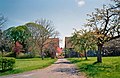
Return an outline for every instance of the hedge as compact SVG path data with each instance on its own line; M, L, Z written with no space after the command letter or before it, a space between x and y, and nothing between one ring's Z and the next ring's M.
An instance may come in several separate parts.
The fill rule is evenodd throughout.
M0 60L0 71L3 71L12 70L14 66L15 62L15 58L7 57L1 57Z

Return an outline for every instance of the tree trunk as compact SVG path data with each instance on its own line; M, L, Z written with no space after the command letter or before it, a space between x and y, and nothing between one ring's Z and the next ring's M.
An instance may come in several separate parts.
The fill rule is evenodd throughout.
M56 58L54 56L54 52L52 50L51 55L51 59L52 59Z
M87 60L87 54L86 50L84 50L85 60Z
M44 55L42 55L42 60L44 60Z
M99 44L101 45L98 45L98 49L97 56L97 61L98 63L102 63L102 53L101 55L102 51L103 44Z
M80 53L77 53L78 58L80 58Z
M41 57L43 61L44 59L44 52L41 52Z
M14 46L15 44L14 51L14 57L16 58L17 57L16 46L16 42L18 41L15 41Z
M40 53L41 51L41 57L43 61L44 59L44 53L42 49L42 48L41 46Z
M2 54L2 58L3 56L3 49L1 50Z
M22 44L24 51L24 53L27 53L28 51L27 43L23 42Z

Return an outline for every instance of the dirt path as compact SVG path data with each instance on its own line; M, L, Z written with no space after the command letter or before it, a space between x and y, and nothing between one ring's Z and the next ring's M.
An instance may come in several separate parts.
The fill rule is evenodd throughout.
M64 59L58 59L57 63L56 61L55 64L52 65L46 68L32 71L19 74L10 75L6 76L1 76L0 78L86 78L82 75L79 74L81 73L78 73L75 67L75 65L71 64L70 63L68 60Z

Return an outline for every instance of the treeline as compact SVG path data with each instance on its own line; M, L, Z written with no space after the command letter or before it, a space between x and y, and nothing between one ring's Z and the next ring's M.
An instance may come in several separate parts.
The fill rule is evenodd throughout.
M21 57L25 58L34 57L39 56L37 57L42 57L43 60L46 54L47 57L48 56L53 56L54 59L55 55L54 56L47 50L45 46L49 43L52 42L52 44L53 44L52 40L46 41L50 38L56 38L58 36L59 32L55 30L53 23L51 21L44 19L39 19L41 20L37 20L34 22L29 22L24 25L13 27L11 27L3 31L2 30L1 28L0 31L0 46L1 56L11 56L17 58L21 58ZM6 21L6 18L2 15L0 17L0 27L4 27L3 26ZM50 53L45 53L45 50L49 52Z

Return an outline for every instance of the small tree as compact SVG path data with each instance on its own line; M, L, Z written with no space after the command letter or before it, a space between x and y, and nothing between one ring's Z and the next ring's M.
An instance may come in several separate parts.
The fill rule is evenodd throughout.
M83 50L84 52L84 54L87 61L87 50L95 48L95 43L93 33L90 31L88 31L83 29L78 31L76 30L71 38L71 40L73 44L75 49L77 49L82 52Z

